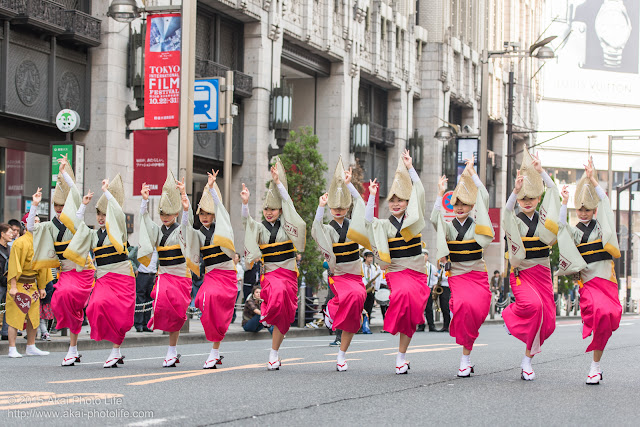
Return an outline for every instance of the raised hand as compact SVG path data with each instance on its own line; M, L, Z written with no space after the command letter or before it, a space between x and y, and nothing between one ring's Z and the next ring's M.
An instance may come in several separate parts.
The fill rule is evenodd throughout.
M476 172L474 167L475 161L475 156L470 157L472 158L466 160L466 168L472 176L477 173Z
M403 162L408 170L409 170L413 167L412 164L412 159L410 155L410 153L408 149L405 149L403 153L402 154L402 158Z
M272 166L270 170L272 178L272 179L276 185L279 185L280 183L279 173L277 168L274 164L274 166Z
M102 184L101 188L103 192L106 192L108 189L109 183L109 179L104 179L103 181L102 179Z
M325 207L328 201L328 193L324 193L319 199L319 206L321 207Z
M148 200L150 192L150 189L146 182L142 184L141 193L143 200Z
M181 196L181 201L183 209L185 212L189 210L190 203L189 202L188 195L187 197L186 193L182 193Z
M249 201L250 196L250 192L248 188L246 187L244 183L242 183L242 190L240 194L242 200L242 204L247 205Z
M208 177L208 181L207 184L209 188L213 188L214 183L215 184L219 171L216 171L212 169L212 173L207 172Z
M443 197L447 189L448 179L445 175L444 175L439 178L438 185L438 195L439 197Z
M34 206L38 206L42 199L42 188L38 187L36 193L33 194L32 198L32 202Z
M562 200L562 204L565 205L567 204L569 199L569 195L568 186L566 185L564 185L561 191Z
M87 204L91 201L94 194L94 192L93 192L89 189L87 194L84 197L83 195L82 203L85 205L89 205Z
M349 167L349 170L346 170L345 173L345 182L347 185L351 183L352 175L352 167Z
M515 193L519 193L523 186L524 180L524 176L522 175L521 174L519 170L517 172L517 176L515 182L515 184L513 192Z
M533 166L535 170L539 173L542 173L542 169L541 162L540 162L538 154L536 152L533 157Z
M378 191L379 185L377 178L373 180L370 180L369 190L369 194L375 196L376 196Z
M176 184L176 188L178 188L180 192L181 195L186 195L185 184L185 177L183 177L182 180L183 181L175 180Z
M59 167L59 172L62 174L65 168L70 166L68 160L68 155L61 155L61 157L57 160L60 166Z

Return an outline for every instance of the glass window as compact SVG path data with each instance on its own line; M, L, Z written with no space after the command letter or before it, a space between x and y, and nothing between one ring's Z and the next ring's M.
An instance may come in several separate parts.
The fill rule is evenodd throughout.
M0 152L0 164L4 173L0 173L0 210L3 223L11 219L21 219L25 212L33 194L39 186L44 187L42 209L38 212L48 217L48 202L50 197L47 184L50 180L49 174L50 164L50 156L11 149L2 148Z

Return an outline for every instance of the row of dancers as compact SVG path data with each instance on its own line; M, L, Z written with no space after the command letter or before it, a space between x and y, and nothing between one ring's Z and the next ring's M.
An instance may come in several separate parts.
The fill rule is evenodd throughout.
M594 351L587 384L597 384L603 378L599 362L608 339L618 327L622 313L612 259L620 256L609 199L598 183L591 158L574 195L579 221L575 228L567 223L568 190L560 191L536 158L526 153L503 213L512 288L516 301L502 312L507 332L526 344L520 378L531 381L536 377L531 362L555 328L555 307L549 257L551 246L557 241L560 248L560 273L579 275L584 338L594 335L587 351ZM85 306L92 339L112 341L113 348L103 367L117 367L125 362L119 347L133 324L135 305L135 279L129 258L124 210L124 189L120 176L102 182L102 195L96 204L97 230L90 229L84 221L86 207L95 195L90 191L83 197L78 190L68 160L63 156L53 200L56 216L49 222L36 223L36 211L42 197L41 188L34 194L23 243L16 243L10 257L8 280L11 285L7 306L11 357L20 357L15 348L15 333L26 322L37 326L38 295L51 268L60 268L51 305L59 327L71 330L70 347L61 364L70 367L81 361L77 346ZM359 328L366 294L359 257L360 246L372 251L383 270L391 293L383 330L400 337L394 373L406 375L411 365L405 357L417 325L424 324L424 312L429 294L421 231L426 227L425 191L407 150L401 156L388 197L389 219L375 218L374 210L379 184L370 180L367 204L352 183L352 169L345 170L339 159L327 193L321 196L310 232L329 267L329 285L335 295L324 311L325 325L343 331L335 370L347 371L346 352ZM203 368L214 369L223 362L218 350L231 322L236 296L234 232L216 182L217 172L211 172L197 208L201 229L193 228L193 212L182 181L177 181L169 171L159 204L160 226L152 221L148 211L149 186L143 184L141 196L138 260L147 266L155 249L158 253L158 273L152 293L154 311L147 327L169 332L169 346L162 366L171 368L181 361L176 347L190 301L191 273L199 275L201 262L205 268L204 281L195 299L207 339L214 344ZM449 333L463 349L457 376L468 377L475 371L469 356L490 309L491 295L483 251L495 237L488 211L489 195L475 171L474 160L469 159L450 200L455 218L446 222L441 202L448 185L444 175L438 182L438 196L429 218L436 231L437 258L447 257L446 269L451 292ZM288 191L285 169L277 157L262 208L263 220L253 219L249 211L250 192L243 183L241 194L246 267L259 260L263 263L261 323L272 328L272 346L266 366L271 372L283 366L278 351L297 310L298 270L295 253L304 251L307 225L297 212ZM332 219L327 225L324 220L327 205Z

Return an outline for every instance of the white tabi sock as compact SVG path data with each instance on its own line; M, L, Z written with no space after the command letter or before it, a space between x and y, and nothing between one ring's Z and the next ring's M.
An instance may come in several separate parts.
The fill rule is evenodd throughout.
M209 360L214 360L219 359L219 349L212 349L209 356Z
M112 348L111 355L110 353L109 359L119 358L121 357L120 348Z
M470 355L462 355L460 363L461 369L464 369L470 366L471 366Z
M337 357L337 363L340 364L344 364L346 357L346 352L339 350Z
M591 370L598 370L596 371L600 372L600 362L598 362L592 361L591 366Z
M177 356L177 346L169 346L168 349L166 358L169 359L169 358Z
M521 364L521 368L524 370L531 371L532 369L532 364L531 366L532 358L525 355L522 360Z
M273 362L277 361L279 357L278 350L271 349L269 357L269 361L272 362Z
M69 356L74 355L78 355L77 346L69 346L68 355Z
M406 354L407 353L402 353L398 352L397 354L396 361L396 366L399 367L403 366L405 362Z
M20 353L18 352L16 347L15 346L13 347L9 347L9 351L8 354L9 356L14 355L20 355Z

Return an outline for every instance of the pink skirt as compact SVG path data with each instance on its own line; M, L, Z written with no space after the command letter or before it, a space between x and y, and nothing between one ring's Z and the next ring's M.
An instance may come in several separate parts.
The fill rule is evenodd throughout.
M394 335L399 332L411 338L415 332L417 325L426 323L424 315L426 305L430 292L427 282L427 275L410 269L406 269L398 272L387 273L386 276L387 283L391 292L389 301L389 305L384 320L384 330Z
M126 334L132 327L134 323L136 288L135 277L114 273L108 273L96 280L87 309L87 317L91 327L90 338L96 341L106 340L118 345L122 344Z
M296 272L282 268L279 268L274 271L264 274L264 279L261 285L262 286L261 297L264 301L261 306L263 321L270 325L277 327L282 334L286 334L295 318L295 314L297 309L297 293L298 289L297 276Z
M153 313L149 321L147 326L152 329L158 329L167 332L175 332L180 330L184 324L187 318L187 309L191 301L192 279L188 277L182 277L167 273L163 273L158 275L151 293L153 301Z
M366 291L360 275L347 274L332 276L329 280L330 286L335 296L331 299L327 305L327 310L333 322L332 328L334 331L337 329L352 333L357 333L361 326L362 318L362 313L366 296Z
M464 274L449 277L448 282L451 290L450 307L452 314L450 326L450 335L456 339L456 343L463 346L468 350L472 350L473 345L479 334L479 329L485 320L489 313L491 302L491 292L489 286L488 272L472 271Z
M612 332L618 329L621 320L622 312L622 307L619 300L617 283L597 277L585 283L579 290L580 296L580 307L583 324L583 340L593 333L593 338L586 351L603 350L612 334Z
M80 334L84 316L84 309L87 305L95 279L95 270L85 270L78 272L73 270L60 273L58 282L54 285L55 291L52 296L51 304L53 313L57 321L57 329L68 328L72 334Z
M555 329L556 315L556 310L550 269L541 265L536 266L520 271L519 277L522 284L516 286L516 279L513 272L510 276L511 288L516 300L514 304L510 304L502 313L505 324L511 334L526 344L526 348L534 355L541 351L541 346L547 338L551 336Z
M195 305L202 313L201 320L207 340L214 342L219 342L223 340L231 322L237 297L237 279L236 272L232 270L213 269L204 276L204 280L197 294L195 301Z

